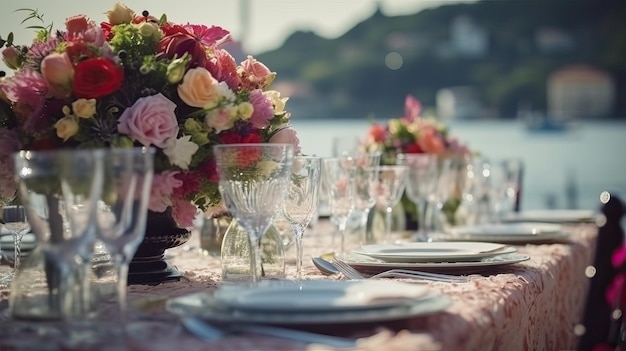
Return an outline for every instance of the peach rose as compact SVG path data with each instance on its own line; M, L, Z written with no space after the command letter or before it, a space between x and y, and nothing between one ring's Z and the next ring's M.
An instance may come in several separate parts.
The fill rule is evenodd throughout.
M79 15L73 16L66 19L65 26L66 24L67 33L70 38L75 36L88 30L90 26L87 16L81 14Z
M162 148L167 146L167 139L176 137L179 130L178 123L175 113L176 104L159 93L159 94L141 98L136 101L132 106L124 110L118 122L118 131L128 135L133 139L139 142L146 147L152 145Z
M251 56L248 56L246 60L241 63L241 68L243 71L241 75L245 84L248 89L264 89L270 85L273 81L277 73L269 71L269 68L259 61L255 59Z
M424 153L429 153L439 155L443 154L445 151L445 146L443 141L439 133L432 127L424 127L420 133L417 143Z
M69 56L65 53L51 53L43 59L41 65L41 71L42 75L49 85L49 93L56 97L61 98L68 96L72 87L72 82L74 75L74 68Z
M204 68L199 67L188 70L184 77L182 82L177 88L180 98L189 106L200 108L211 108L217 105L220 99L218 81Z

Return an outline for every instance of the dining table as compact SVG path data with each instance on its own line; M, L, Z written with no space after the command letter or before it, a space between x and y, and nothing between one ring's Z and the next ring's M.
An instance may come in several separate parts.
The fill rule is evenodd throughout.
M392 321L377 321L316 327L318 332L357 339L354 350L412 351L417 350L575 350L577 346L576 326L580 321L589 283L584 271L593 260L598 227L593 223L563 224L563 230L568 234L565 240L555 242L522 244L514 246L518 252L529 256L529 260L468 273L466 282L419 282L428 288L449 298L450 304L440 311ZM8 312L10 287L0 288L0 350L202 350L206 351L221 350L239 351L250 350L294 351L335 350L332 346L307 343L251 333L232 333L213 341L202 340L188 332L181 324L181 316L166 308L168 300L196 293L213 292L223 284L219 254L209 253L201 247L200 232L197 228L188 242L166 252L168 261L180 271L182 279L154 285L130 285L128 291L129 305L127 337L93 343L77 338L69 338L63 333L46 332L46 328L40 327L40 321L28 321L12 319ZM312 257L339 250L331 221L323 217L307 229L302 241L304 254L303 280L345 280L341 274L327 275L320 272L312 263ZM296 275L295 262L295 250L292 246L286 253L285 279L294 280ZM101 301L102 309L111 308L111 301ZM11 268L7 265L0 265L0 272ZM394 279L406 282L410 279Z

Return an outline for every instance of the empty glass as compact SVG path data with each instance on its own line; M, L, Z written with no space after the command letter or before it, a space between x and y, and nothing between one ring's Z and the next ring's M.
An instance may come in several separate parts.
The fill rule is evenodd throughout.
M3 252L2 255L9 261L13 260L13 269L7 274L0 276L0 284L7 284L11 282L15 273L20 269L21 247L22 239L26 233L30 233L30 226L27 221L25 208L20 205L12 205L8 206L0 207L2 214L1 218L3 223L0 223L0 248ZM10 241L4 239L11 239Z
M16 173L19 180L19 199L26 209L29 222L36 237L37 245L24 261L13 282L10 301L11 313L14 318L41 319L71 319L88 315L92 307L89 300L89 277L91 266L91 256L95 235L95 220L97 204L100 198L103 184L103 160L104 152L100 150L60 150L56 151L22 151L14 156Z
M302 279L302 240L304 232L316 211L320 184L321 158L316 156L296 156L294 158L292 170L283 208L283 215L292 225L295 237L296 251L296 268L298 281Z
M428 240L428 232L426 218L427 207L429 200L434 194L437 186L438 168L438 159L436 155L419 153L421 154L405 154L398 158L398 164L404 164L408 167L408 171L406 183L406 193L408 198L415 203L418 216L418 222L419 226L416 234L417 240Z
M328 196L331 215L331 220L340 236L340 252L344 252L345 248L345 234L348 220L354 209L356 199L354 173L355 170L352 162L345 158L341 157L339 158L326 158L322 160L323 164L323 176L328 189Z
M397 205L399 202L405 189L406 179L408 171L408 167L404 165L396 165L392 166L380 166L378 174L378 179L376 189L376 205L385 211L385 227L384 242L390 242L392 221L392 215L393 207Z
M260 270L261 262L260 241L283 204L288 183L291 172L294 153L292 145L272 143L262 144L221 144L213 147L219 179L219 189L226 206L234 218L246 230L251 248L250 263L253 282L259 281L261 276Z
M144 236L148 209L148 204L154 169L153 161L155 149L138 147L136 148L119 148L106 150L104 157L104 170L105 180L103 193L97 208L97 238L103 242L110 255L117 272L117 305L122 324L125 323L127 282L129 264Z

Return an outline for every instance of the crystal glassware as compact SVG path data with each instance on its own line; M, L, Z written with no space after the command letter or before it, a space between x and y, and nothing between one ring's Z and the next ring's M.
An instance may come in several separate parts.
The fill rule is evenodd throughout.
M297 280L302 280L302 239L305 231L316 211L320 184L321 158L316 156L296 156L294 158L292 170L283 208L283 215L289 221L293 228L295 238L296 250L296 269Z
M97 225L96 236L105 246L110 256L116 271L116 303L121 321L124 326L127 304L126 300L128 272L129 265L145 233L148 205L154 170L154 160L155 148L136 147L134 148L117 148L107 149L104 155L104 171L105 179L102 197L98 201L96 221Z
M257 144L220 144L213 147L219 179L219 190L226 206L233 217L247 231L250 247L250 264L253 283L260 280L261 257L260 242L264 234L283 205L292 165L294 153L293 146L289 144L267 143Z
M345 234L348 220L354 209L356 198L354 175L354 164L344 157L338 158L324 158L322 167L324 180L327 186L328 192L329 206L331 214L331 220L340 236L340 252L343 253L345 249Z
M428 229L429 225L426 222L426 213L429 200L434 194L437 186L438 166L438 160L437 155L421 153L419 154L404 154L398 157L398 164L403 164L408 167L408 171L406 183L406 192L407 196L416 206L418 218L418 230L416 234L416 238L421 241L428 240Z
M397 205L399 202L405 189L408 167L405 165L394 165L390 166L380 166L378 174L378 179L376 187L376 206L385 211L385 227L384 242L389 242L391 237L392 215L393 207Z
M51 151L22 151L14 155L16 176L19 182L18 189L19 200L26 209L28 220L38 243L22 264L13 281L10 301L11 313L14 318L72 320L85 317L92 312L89 290L92 249L95 238L95 220L97 209L103 186L103 150L72 150L67 149Z
M13 261L13 269L8 273L0 276L0 284L9 284L12 280L16 272L20 269L21 255L21 245L22 239L25 234L30 232L30 226L27 220L25 208L21 205L10 205L2 207L0 205L0 211L2 211L2 222L0 222L0 234L2 238L10 236L11 239L9 247L12 251L12 253L7 252L5 248L0 245L0 249L5 252L3 255L8 255L8 259ZM4 244L6 240L1 240L0 242Z

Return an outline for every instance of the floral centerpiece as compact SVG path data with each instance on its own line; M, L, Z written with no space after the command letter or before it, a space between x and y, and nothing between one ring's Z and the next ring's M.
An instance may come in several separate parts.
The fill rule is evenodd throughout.
M156 148L154 182L149 207L151 211L162 212L170 209L174 220L182 227L192 226L197 210L210 211L220 207L221 201L212 149L214 144L284 142L293 143L299 153L297 134L290 126L290 113L285 110L286 97L268 88L277 74L249 55L240 65L222 45L232 40L230 33L221 27L169 22L165 14L158 19L145 11L140 14L119 2L106 12L107 21L98 24L84 15L72 16L66 20L64 29L53 32L51 26L41 27L31 45L14 45L12 33L1 43L4 63L15 71L12 77L4 77L0 84L0 196L9 198L15 195L15 188L11 154L21 149L42 150L61 148L97 148L143 146ZM29 18L41 18L34 10Z
M408 95L405 100L404 116L389 119L383 124L373 123L362 140L360 148L368 152L381 152L381 164L395 165L398 154L423 153L434 154L441 158L454 158L463 159L471 153L468 147L457 138L451 135L445 125L433 117L422 117L422 109L420 101L412 95ZM449 199L444 208L444 212L450 222L460 202L459 198ZM415 204L403 195L402 206L409 215L412 222L417 220Z

